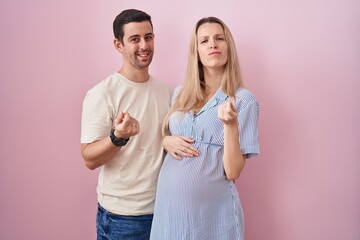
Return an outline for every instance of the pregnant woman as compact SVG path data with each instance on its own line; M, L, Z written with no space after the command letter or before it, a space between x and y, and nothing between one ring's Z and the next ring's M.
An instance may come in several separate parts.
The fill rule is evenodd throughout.
M197 23L191 40L187 72L183 86L177 87L174 92L172 106L163 125L163 132L164 136L163 145L167 153L159 175L154 215L151 232L151 240L244 240L244 227L243 212L239 196L234 182L239 176L244 167L246 159L259 153L258 132L258 124L259 108L257 100L253 94L242 86L240 70L235 44L230 31L223 21L215 17L201 18Z

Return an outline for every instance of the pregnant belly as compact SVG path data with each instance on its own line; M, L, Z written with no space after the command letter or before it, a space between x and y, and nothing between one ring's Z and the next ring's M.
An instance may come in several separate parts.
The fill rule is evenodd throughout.
M229 188L229 183L225 178L222 167L217 164L213 164L206 162L206 160L198 157L190 158L184 158L180 161L175 159L168 155L167 156L163 164L158 181L158 197L164 197L181 202L191 199L194 201L199 202L206 201L211 195L212 199L215 196L222 198L218 195L226 194L226 189Z

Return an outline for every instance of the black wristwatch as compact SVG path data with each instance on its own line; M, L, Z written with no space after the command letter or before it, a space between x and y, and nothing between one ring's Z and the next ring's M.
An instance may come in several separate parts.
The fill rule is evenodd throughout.
M110 136L110 138L112 142L115 146L121 147L126 145L129 140L129 137L128 139L118 138L114 135L115 128L114 130L114 127L111 131Z

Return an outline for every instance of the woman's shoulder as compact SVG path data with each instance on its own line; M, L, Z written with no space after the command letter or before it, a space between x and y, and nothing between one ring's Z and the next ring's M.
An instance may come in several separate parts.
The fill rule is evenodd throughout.
M172 99L171 103L173 104L176 98L177 98L181 91L183 87L184 86L180 85L176 87L175 88L172 95Z
M257 99L255 95L249 90L245 88L238 88L235 93L235 97L241 99L242 101L249 102L257 102Z
M175 94L178 95L179 94L183 87L183 85L179 85L175 87L174 92L174 96Z

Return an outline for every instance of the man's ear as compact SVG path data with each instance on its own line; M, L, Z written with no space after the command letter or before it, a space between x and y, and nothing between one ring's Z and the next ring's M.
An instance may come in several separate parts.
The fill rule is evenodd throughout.
M114 46L118 52L122 53L123 51L123 45L119 39L115 38L114 41Z

